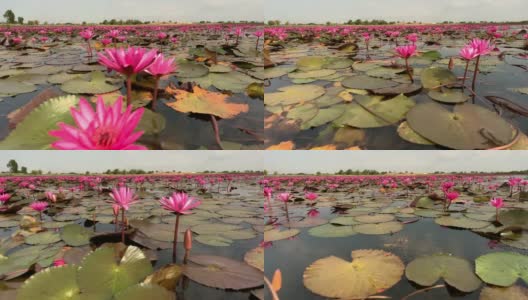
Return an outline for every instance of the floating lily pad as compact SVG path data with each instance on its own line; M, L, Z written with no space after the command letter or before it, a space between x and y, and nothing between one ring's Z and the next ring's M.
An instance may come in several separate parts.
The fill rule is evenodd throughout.
M412 108L407 115L407 121L412 129L425 138L437 144L454 149L486 149L507 144L512 141L514 134L514 130L511 125L495 113L477 105L467 103L454 106L454 112L450 112L437 103L431 102L416 105Z
M445 103L462 103L469 99L469 96L464 93L463 91L459 90L445 90L441 91L433 90L428 92L428 96L437 101Z
M314 127L318 127L333 121L341 116L344 112L346 105L342 104L343 105L335 105L328 108L318 109L316 115L310 119L306 121L301 124L301 129L305 130Z
M278 229L272 229L264 232L264 241L268 242L281 240L290 238L295 236L301 232L297 229L282 230L282 231Z
M403 139L411 143L423 145L434 145L434 143L428 140L421 136L417 133L410 127L406 121L403 121L398 127L397 131L399 136Z
M181 266L173 264L169 264L162 267L146 278L143 283L150 284L155 284L161 286L170 291L174 291L176 287L182 274Z
M202 89L198 87L194 87L194 92L191 93L184 90L169 88L166 91L175 96L176 100L175 102L166 103L168 106L180 112L187 113L191 112L194 113L208 114L217 116L221 118L228 119L233 118L242 113L248 112L249 108L247 104L231 103L227 102L228 96L220 93L212 92Z
M330 221L331 224L340 225L345 225L343 226L350 225L354 225L361 224L352 216L340 216L342 217L338 217L331 220Z
M300 79L319 78L324 77L335 74L336 72L335 70L323 69L319 70L316 70L300 72L293 72L288 74L288 77L292 79Z
M449 70L444 68L432 67L422 71L421 76L421 80L423 87L428 89L437 87L443 85L451 84L456 83L457 80L456 75Z
M304 272L303 277L304 286L314 293L329 298L352 299L358 299L367 298L372 295L383 292L393 286L400 281L404 269L404 265L400 258L391 253L379 250L356 250L351 253L352 258L352 262L333 256L320 259L311 264Z
M326 57L320 56L308 56L306 57L302 57L297 60L297 64L296 64L298 69L304 71L318 70L322 68L327 62L327 61Z
M446 283L464 292L471 292L478 289L482 283L474 273L472 264L465 259L446 254L435 254L421 257L415 259L408 264L405 271L406 277L410 280L422 286L431 286L441 279L444 279Z
M352 226L343 226L330 224L326 224L309 229L308 233L313 236L323 238L329 238L346 237L356 235L357 233Z
M391 222L367 224L363 224L355 225L354 228L355 231L362 234L373 235L381 235L386 234L393 233L403 230L403 225L399 222L395 221L391 221Z
M20 94L29 93L34 91L37 90L36 86L33 84L21 81L17 81L12 79L3 79L5 80L0 80L0 90L2 94L2 95L11 96L15 96Z
M200 235L194 238L196 241L206 245L213 246L221 247L225 247L229 246L234 242L231 240L223 237L219 235Z
M295 70L297 68L294 66L277 66L279 67L265 68L264 71L265 78L270 79L277 78L285 75Z
M51 143L56 139L48 134L49 131L57 129L57 123L62 122L69 124L73 124L73 119L71 116L70 108L76 106L78 102L78 98L74 96L68 96L51 99L40 105L28 114L20 124L11 132L7 138L0 142L0 149L23 150L50 149Z
M171 300L175 300L176 298L175 294L162 287L158 285L152 284L145 284L141 284L130 287L123 291L119 293L115 296L115 300L139 300L148 299Z
M469 229L473 229L482 228L488 226L490 223L486 221L482 221L469 218L462 216L457 217L451 216L442 216L440 217L435 219L435 223L444 226L462 228Z
M528 283L528 256L513 252L495 252L480 256L476 260L476 274L486 283L498 286L507 287L513 285L519 277L526 283Z
M59 234L55 232L51 231L44 231L46 232L39 233L26 237L25 240L26 243L32 245L45 245L55 243L61 240L61 238Z
M73 265L66 265L64 266L44 269L26 280L19 290L16 299L19 300L31 300L35 299L44 300L80 300L81 298L79 294L80 290L76 280L77 276L77 266Z
M282 105L289 105L302 102L310 101L317 98L321 96L325 93L325 89L323 87L315 85L294 85L283 87L278 89L278 92L270 93L266 93L265 98L265 104L269 106Z
M479 300L495 300L499 299L504 300L524 300L528 299L528 288L516 285L509 287L505 288L501 287L491 287L487 286L483 288L480 294Z
M209 73L209 69L205 66L201 64L189 62L186 62L178 64L177 75L178 77L185 78L192 78L201 77L206 75Z
M97 71L92 73L90 80L84 80L80 78L76 78L65 82L61 85L61 90L67 93L72 94L103 94L112 92L118 90L121 86L117 86L106 83L106 77L101 71Z
M81 246L89 244L90 239L93 235L93 231L85 228L80 225L76 224L73 224L66 226L62 229L61 236L65 243L70 246Z
M152 267L149 260L140 249L134 246L128 246L122 257L117 260L115 251L112 246L102 246L85 257L79 268L77 279L80 288L83 294L98 295L99 299L108 298L121 292L143 280L148 275L152 272Z
M361 223L380 223L393 221L395 219L393 215L387 214L374 214L372 215L367 215L357 216L356 215L355 220Z
M247 252L244 257L244 261L251 266L258 269L263 272L264 272L264 248L262 247L257 247Z
M370 90L386 88L393 87L399 85L398 82L377 78L373 78L369 76L363 75L353 76L345 78L342 82L342 85L347 88L356 89L363 89Z
M189 261L193 264L187 264L183 266L183 274L192 280L209 287L225 289L240 290L258 287L263 285L263 273L257 269L246 264L226 257L202 255L197 255L189 257Z
M519 209L513 209L511 210L505 210L500 212L499 215L499 220L503 225L512 226L517 226L523 228L523 229L528 230L528 211Z

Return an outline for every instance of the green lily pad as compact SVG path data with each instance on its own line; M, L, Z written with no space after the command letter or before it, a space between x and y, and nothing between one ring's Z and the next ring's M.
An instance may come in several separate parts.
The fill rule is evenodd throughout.
M165 117L161 114L152 111L148 109L145 109L142 118L139 123L136 129L138 131L144 131L145 134L157 134L163 131L166 125L166 121Z
M487 286L483 288L480 295L479 300L494 300L498 299L505 300L524 300L528 299L528 288L516 285L509 287L505 288L501 287L491 287Z
M331 107L327 108L319 109L316 115L311 119L306 121L301 124L301 129L304 130L314 127L318 127L333 121L338 118L344 113L344 108L347 106L343 104L341 105L335 105Z
M394 221L389 222L379 223L374 223L368 224L370 223L355 225L354 230L359 233L363 234L372 235L376 235L391 234L402 230L403 226L400 222Z
M141 300L145 299L168 300L176 300L175 292L171 292L164 288L158 285L152 284L143 284L143 283L128 288L115 296L115 300Z
M335 74L336 72L335 70L323 69L319 70L314 70L310 71L298 72L288 73L288 77L292 79L308 79L312 78L314 79L324 77Z
M55 232L51 231L45 231L45 232L34 234L29 236L25 238L25 243L32 245L45 245L55 243L61 240L61 238L59 234Z
M357 216L356 215L355 220L361 223L380 223L393 221L395 219L393 215L387 214L374 214L372 215L367 215Z
M252 83L257 81L257 80L239 72L233 71L228 73L211 73L209 76L212 82L213 86L220 90L230 91L234 93L241 93L245 91L248 86Z
M330 224L320 225L322 226L313 227L307 232L312 236L323 238L329 238L346 237L356 235L357 233L352 226L343 226Z
M514 134L514 130L511 125L495 113L477 105L467 103L454 106L454 112L450 112L440 105L433 102L418 104L412 108L407 115L407 121L412 129L425 138L435 143L449 148L462 150L481 149L486 149L507 144L512 141Z
M352 216L342 216L330 220L330 223L336 225L341 225L345 226L350 225L354 225L361 224Z
M346 125L358 128L374 128L387 126L396 123L405 118L406 113L415 105L414 100L403 95L400 95L390 100L382 101L382 97L378 96L369 96L357 95L355 97L355 101L347 105L347 109L342 116L333 122L338 126Z
M393 87L399 85L398 82L377 78L372 77L364 75L357 76L353 76L345 78L342 82L342 85L347 88L356 89L363 89L370 90L386 88Z
M309 122L311 120L315 118L319 111L319 108L315 105L311 103L308 103L303 105L297 106L288 111L287 116L288 119L295 120L300 120L302 124L303 123Z
M486 283L498 286L507 287L513 285L519 277L526 283L528 283L528 256L513 252L495 252L480 256L476 260L476 274Z
M335 256L331 256L320 259L316 261L306 268L303 274L303 280L305 287L314 293L327 298L352 299L362 299L367 298L372 295L380 293L390 288L400 281L405 266L399 257L391 253L379 250L355 250L351 252L352 262Z
M233 242L234 241L223 237L219 235L199 235L193 239L203 244L211 246L224 247L230 246Z
M277 66L279 67L265 68L264 71L265 78L270 79L277 78L285 75L295 70L297 68L294 66Z
M103 94L112 92L120 89L120 86L117 86L106 83L106 78L103 72L97 71L92 73L90 80L84 80L81 78L77 78L64 82L61 86L61 90L67 93L72 94Z
M514 209L510 210L504 210L499 213L499 220L503 225L510 226L517 226L522 228L526 230L528 230L528 211L519 209Z
M406 121L403 121L398 127L397 131L399 136L403 139L411 143L423 145L434 145L434 143L428 140L421 136L417 133L410 127Z
M410 262L406 267L405 274L408 279L422 286L431 286L439 280L443 278L446 283L464 292L471 292L476 290L481 286L481 282L478 277L474 274L472 264L465 259L446 254L434 254L417 258Z
M87 229L80 225L76 224L72 224L66 226L62 229L61 236L65 243L70 246L81 246L86 245L90 243L90 239L93 235L93 231Z
M7 78L9 79L0 80L0 90L2 94L2 95L11 96L15 96L21 94L29 93L34 91L38 88L33 84L21 81L20 81L15 80Z
M456 83L457 79L455 74L449 70L445 68L432 67L422 71L421 76L421 81L424 88L434 88L438 86Z
M486 221L482 221L469 218L462 216L457 217L451 216L442 216L440 217L435 219L435 223L444 226L461 228L470 229L476 229L485 227L489 225L490 223Z
M429 90L428 96L437 101L444 103L462 103L469 99L470 97L463 92L462 91L454 90L444 90L443 92L435 90L431 90L430 92Z
M309 56L305 57L302 57L298 59L296 64L298 69L302 71L306 71L317 70L324 68L323 67L327 62L327 61L326 57L320 56Z
M264 233L264 241L268 242L282 240L290 238L295 236L301 232L297 229L282 230L276 229L272 229L270 230L266 230Z
M178 77L185 78L193 78L202 77L208 74L209 73L209 69L205 66L201 64L189 62L186 62L178 64L177 75Z
M140 249L134 246L128 246L122 257L116 261L116 253L112 246L102 246L85 257L80 265L77 278L78 283L82 293L97 295L103 299L110 298L115 295L138 283L151 273L153 269L149 259L144 254Z
M79 300L82 298L79 294L80 290L76 280L77 274L77 266L73 265L64 265L64 266L49 268L42 270L26 280L19 290L16 299L19 300L31 300L35 299L44 300Z
M20 124L11 132L7 138L0 142L0 149L23 150L38 150L49 149L51 144L56 138L49 135L48 131L57 129L57 123L62 122L69 124L74 124L73 119L71 115L70 108L76 106L79 100L74 96L65 96L51 99L40 105L28 114Z
M323 87L315 85L293 85L280 88L278 92L266 93L265 98L265 103L267 106L284 105L289 105L302 102L310 101L315 99L321 96L325 93L325 89Z

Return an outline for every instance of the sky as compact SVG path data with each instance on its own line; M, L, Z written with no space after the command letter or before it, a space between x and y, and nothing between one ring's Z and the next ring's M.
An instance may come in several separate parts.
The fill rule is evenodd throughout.
M221 171L263 170L263 151L252 151L1 151L0 162L0 171L7 171L8 160L15 159L20 167L25 166L30 170L40 170L60 173L75 172L83 173L87 171L94 172L103 172L109 169L142 169L146 171L173 171L192 172L210 170Z
M268 151L264 157L264 165L269 172L290 173L314 173L318 171L329 173L334 173L340 170L351 169L355 170L372 169L380 171L411 171L417 173L430 173L436 171L497 171L528 170L528 151L408 151L403 151L293 151Z
M345 22L350 19L383 19L389 21L415 21L427 22L458 21L478 21L482 20L493 21L518 21L528 19L527 11L528 5L527 0L266 0L265 20L278 20L299 23L307 23L311 22L322 23L328 21L340 23Z
M106 19L138 19L142 21L171 21L188 22L205 20L210 21L244 20L257 21L263 21L263 6L264 0L90 0L86 1L82 0L0 0L0 8L1 16L8 9L12 9L16 16L21 16L28 20L35 20L59 23L72 22L79 23L83 21L92 22L100 22Z

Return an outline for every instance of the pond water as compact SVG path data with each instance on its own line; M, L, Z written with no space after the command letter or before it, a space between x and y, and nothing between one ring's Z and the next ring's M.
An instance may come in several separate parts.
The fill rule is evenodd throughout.
M86 43L76 33L85 28L73 26L69 27L70 32L54 32L50 26L46 35L51 39L45 43L29 40L43 36L37 29L20 30L17 34L24 39L24 46L10 47L0 46L0 131L0 139L5 139L12 130L8 115L32 101L40 93L50 88L54 91L53 97L72 94L89 99L102 94L111 104L118 95L127 95L123 77L115 72L108 72L104 66L98 64L95 52L116 47L139 46L149 49L158 49L166 58L175 57L178 68L173 74L161 78L159 97L153 110L151 106L153 86L152 79L142 75L133 83L133 108L144 107L150 112L143 117L155 125L140 128L147 132L139 142L151 149L181 150L186 149L219 149L209 113L182 113L166 104L175 102L175 95L164 91L169 84L178 89L189 89L190 82L216 95L226 97L221 102L239 104L243 109L230 118L217 117L222 148L233 150L263 148L263 96L249 96L246 90L251 84L262 85L262 61L261 57L262 41L257 49L257 37L253 34L263 28L255 25L245 25L236 45L232 26L150 27L138 27L116 28L127 38L127 42L113 43L105 47L99 42L113 28L105 27L94 27L96 37L91 42L94 53L92 60L87 55ZM70 88L64 89L65 84L74 80L88 81L102 71L105 82L115 87L103 86L102 82L74 93ZM226 104L221 103L215 107L213 102L207 109L214 114L223 109ZM159 40L155 37L161 31L177 41ZM74 90L80 85L73 85ZM103 87L104 93L99 92Z
M441 226L435 222L435 218L417 216L419 221L403 224L403 229L397 232L378 235L364 234L355 234L345 237L315 236L309 233L315 226L304 228L297 226L295 222L289 227L282 204L275 203L266 220L267 224L274 222L282 231L290 228L300 230L299 234L287 239L274 241L265 251L265 275L271 279L275 270L280 269L282 273L282 287L278 293L281 299L329 299L312 293L303 283L303 274L312 263L325 257L334 256L350 262L352 250L375 249L387 251L399 257L405 266L418 257L441 253L446 253L466 259L474 267L476 257L489 253L509 251L528 255L527 250L502 244L497 236L476 233L468 229ZM338 217L350 217L358 214L361 209L370 209L369 214L378 214L385 209L394 207L401 208L417 197L421 197L426 194L415 190L407 197L404 190L391 194L380 194L365 186L363 192L359 190L349 193L328 193L320 192L315 206L309 206L304 203L290 203L288 207L290 222L311 218L306 215L310 209L317 208L319 215L313 218L329 221ZM405 298L410 300L417 299L424 300L435 299L458 299L479 300L480 291L487 285L483 283L480 288L472 292L464 293L451 286L436 288ZM376 295L383 299L402 299L413 292L426 288L411 281L403 274L400 280L390 288ZM482 204L467 203L451 206L454 210L489 211L487 203ZM526 205L513 200L506 205L521 207L526 210ZM345 289L354 282L344 283L335 289ZM395 218L402 222L416 218L416 216L405 216L409 218ZM345 189L357 189L357 186L343 185L339 188ZM518 280L517 285L528 287L522 280ZM445 284L441 278L435 285ZM320 232L319 235L330 235L330 232ZM301 192L293 197L303 197ZM434 208L441 212L441 207ZM467 195L460 198L468 199ZM460 215L458 212L451 215ZM328 270L331 274L334 270ZM267 297L271 297L268 292Z
M368 96L374 96L370 87L367 93L359 84L346 96L338 93L350 87L345 83L347 78L366 74L371 81L383 78L401 84L411 83L404 70L405 61L394 56L396 45L405 45L404 36L416 29L396 28L403 31L398 43L382 36L385 29L370 29L372 37L368 53L362 39L355 33L355 37L349 40L340 36L324 33L324 26L312 30L321 30L317 38L312 37L310 28L285 28L290 35L286 40L271 44L269 59L278 66L266 69L271 75L275 69L284 68L289 72L273 74L265 88L266 95L277 94L281 88L299 86L298 99L287 99L288 103L280 107L281 101L266 97L266 142L267 148L290 140L296 149L311 149L325 146L340 149L355 148L370 150L392 149L399 150L428 150L453 148L436 141L425 143L411 142L400 135L398 129L402 123L413 126L414 131L428 132L413 123L404 122L407 113L395 116L398 104L382 112L381 106L376 112L390 120L397 120L391 125L372 125L365 115L373 111L355 110L346 116L348 111L365 91ZM528 133L528 123L526 117L494 104L486 96L497 96L526 108L527 95L515 90L526 87L528 60L519 56L525 52L522 39L509 38L496 40L497 49L482 60L476 87L477 98L474 103L500 114L501 118L516 127L523 133ZM414 70L415 84L422 86L421 73L432 66L447 69L450 57L457 58L459 50L470 40L464 36L450 32L439 39L424 33L416 44L421 53L436 53L437 57L433 59L424 58L420 54L408 61ZM423 88L406 95L417 104L436 103L451 112L455 105L433 100L428 94L431 89ZM451 73L460 78L464 76L465 63L456 59ZM325 94L315 99L307 89L313 85L325 88ZM318 57L326 61L339 60L341 65L321 65L308 57ZM395 61L401 73L390 74L388 66ZM467 36L482 36L482 29L471 31ZM352 50L344 51L335 48L352 43ZM326 109L335 117L318 115ZM384 100L390 100L398 94L386 95ZM305 40L299 36L298 31L309 37ZM471 84L471 71L465 85ZM454 135L446 130L441 135ZM305 72L314 72L311 79ZM473 103L469 96L465 103ZM436 43L427 45L426 41ZM358 27L357 31L366 31ZM511 28L512 32L520 28ZM317 107L312 109L312 103Z
M247 252L258 247L263 235L257 231L262 219L257 216L260 201L257 197L257 187L249 181L234 181L231 186L237 188L230 193L225 192L226 184L222 184L221 189L216 186L204 194L195 192L197 185L195 181L183 184L162 180L140 184L146 189L139 193L140 199L132 205L127 214L132 226L136 220L146 217L153 226L161 225L160 229L154 230L152 234L156 234L157 242L166 245L161 249L148 250L142 243L130 242L156 257L153 265L155 270L172 263L172 242L160 242L159 230L164 230L165 226L173 228L175 216L164 212L154 201L171 193L175 188L187 190L191 195L203 201L203 210L197 208L192 212L207 215L215 215L215 217L203 218L191 215L182 217L179 229L182 233L188 228L201 224L215 224L219 226L231 226L239 232L244 234L229 241L229 245L219 245L205 244L195 239L198 235L194 234L190 257L198 255L210 255L224 257L243 262ZM175 291L178 299L252 299L253 289L235 291L227 289L220 289L208 287L183 276ZM105 195L88 191L77 191L73 196L73 201L78 204L66 208L72 211L76 211L82 214L95 202L101 214L97 216L102 219L95 225L95 234L115 232L114 224L109 224L113 218L106 214L112 209L98 199L105 199L110 207L111 202ZM94 230L93 223L79 216L69 213L58 213L52 217L44 214L44 221L60 223L58 216L68 219L74 219L72 223L79 224L90 231ZM0 243L0 248L8 245L9 237L19 233L19 227L11 225L0 232L0 239L8 238ZM2 283L12 287L17 287L29 276L21 275ZM180 265L184 257L183 236L179 240L177 261ZM216 208L222 210L227 214L247 214L245 220L215 213ZM53 190L57 188L57 183L41 183L37 189ZM3 225L6 220L17 220L20 216L8 214L1 214ZM6 252L7 257L28 246L23 244ZM7 191L13 193L13 202L24 201L23 199L17 200L20 195L10 189L8 184ZM59 185L66 189L77 185L63 184ZM41 198L41 192L35 192L32 197ZM0 291L0 298L9 296ZM106 241L117 242L114 238ZM100 187L107 188L104 182ZM222 233L215 233L220 237ZM61 232L60 227L56 232Z

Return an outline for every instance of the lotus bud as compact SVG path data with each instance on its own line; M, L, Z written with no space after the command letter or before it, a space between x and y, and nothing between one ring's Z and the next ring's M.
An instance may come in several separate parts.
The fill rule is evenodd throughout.
M186 251L190 251L192 248L192 233L190 229L187 229L184 236L184 247Z
M449 70L453 70L454 66L454 60L452 56L449 61L448 68Z
M118 215L120 210L120 206L117 204L113 204L113 213L116 217Z

